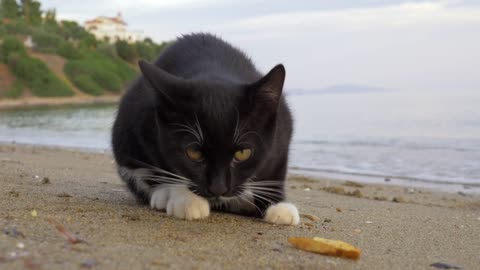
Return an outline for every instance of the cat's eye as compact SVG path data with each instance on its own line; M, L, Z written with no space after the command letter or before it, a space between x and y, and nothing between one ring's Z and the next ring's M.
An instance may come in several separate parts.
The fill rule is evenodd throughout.
M247 160L250 158L251 158L253 152L252 149L248 148L244 148L246 149L242 149L235 152L234 156L234 160L237 162L242 162Z
M188 158L193 161L199 162L203 160L204 159L204 155L203 154L198 148L193 146L190 146L186 148L185 152Z

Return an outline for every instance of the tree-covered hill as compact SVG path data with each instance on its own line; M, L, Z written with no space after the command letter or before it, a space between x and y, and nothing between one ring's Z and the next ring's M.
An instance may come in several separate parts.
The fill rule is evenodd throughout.
M71 86L73 85L81 91L89 95L97 96L109 93L118 93L138 74L134 64L139 58L153 60L168 43L158 44L148 38L141 42L131 43L124 41L118 41L111 43L106 40L98 40L75 21L57 20L55 10L42 11L40 1L28 0L17 1L13 0L0 0L0 65L5 65L15 77L15 81L5 89L0 89L0 98L4 97L13 98L22 96L27 92L39 97L50 97L71 96L75 94ZM63 70L66 76L62 79L53 72L43 60L49 57L34 57L34 54L58 55L65 59ZM0 83L0 88L6 86Z

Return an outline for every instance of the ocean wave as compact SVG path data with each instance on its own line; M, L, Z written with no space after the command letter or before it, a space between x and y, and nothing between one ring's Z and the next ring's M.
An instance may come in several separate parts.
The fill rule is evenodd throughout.
M341 146L364 147L391 147L415 150L421 151L426 150L450 150L458 152L480 151L480 140L477 142L469 143L468 148L467 146L463 147L456 145L455 146L456 142L441 142L437 143L427 142L410 141L398 140L387 140L383 141L361 140L339 141L318 140L294 140L292 144L303 145L322 145Z
M392 179L415 182L419 182L431 184L446 185L462 185L468 187L480 187L480 179L476 179L440 178L436 178L435 176L427 177L429 176L421 177L409 176L401 175L397 175L385 174L377 172L372 172L358 171L346 169L317 168L298 166L290 166L289 169L294 170L305 171L309 171L313 172L334 174L341 175L351 175L358 176L379 178L384 179Z

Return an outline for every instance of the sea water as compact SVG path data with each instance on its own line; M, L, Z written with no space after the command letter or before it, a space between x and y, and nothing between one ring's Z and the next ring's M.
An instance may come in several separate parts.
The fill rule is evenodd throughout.
M291 91L288 98L295 120L295 131L291 148L290 171L350 179L353 177L359 181L391 181L402 184L443 186L446 190L473 189L480 189L480 93L473 91L400 91L341 93L323 93L303 91L300 96ZM0 141L7 142L75 147L95 149L110 149L110 131L116 111L115 106L89 106L87 107L69 107L49 109L35 109L0 111Z

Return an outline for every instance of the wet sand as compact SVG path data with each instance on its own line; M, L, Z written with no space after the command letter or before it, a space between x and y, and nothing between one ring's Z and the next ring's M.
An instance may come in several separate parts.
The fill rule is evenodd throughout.
M275 226L256 219L214 212L208 219L197 221L184 221L168 217L163 213L138 205L117 177L111 155L37 146L0 145L0 269L257 269L435 269L429 265L438 262L461 266L465 269L477 269L480 264L480 195L450 194L402 187L360 184L290 175L286 186L289 199L299 207L300 212L317 216L319 221L302 218L300 226ZM321 237L346 241L360 248L362 252L360 259L355 261L310 253L295 249L286 241L290 236ZM87 242L71 244L55 228L55 221Z

